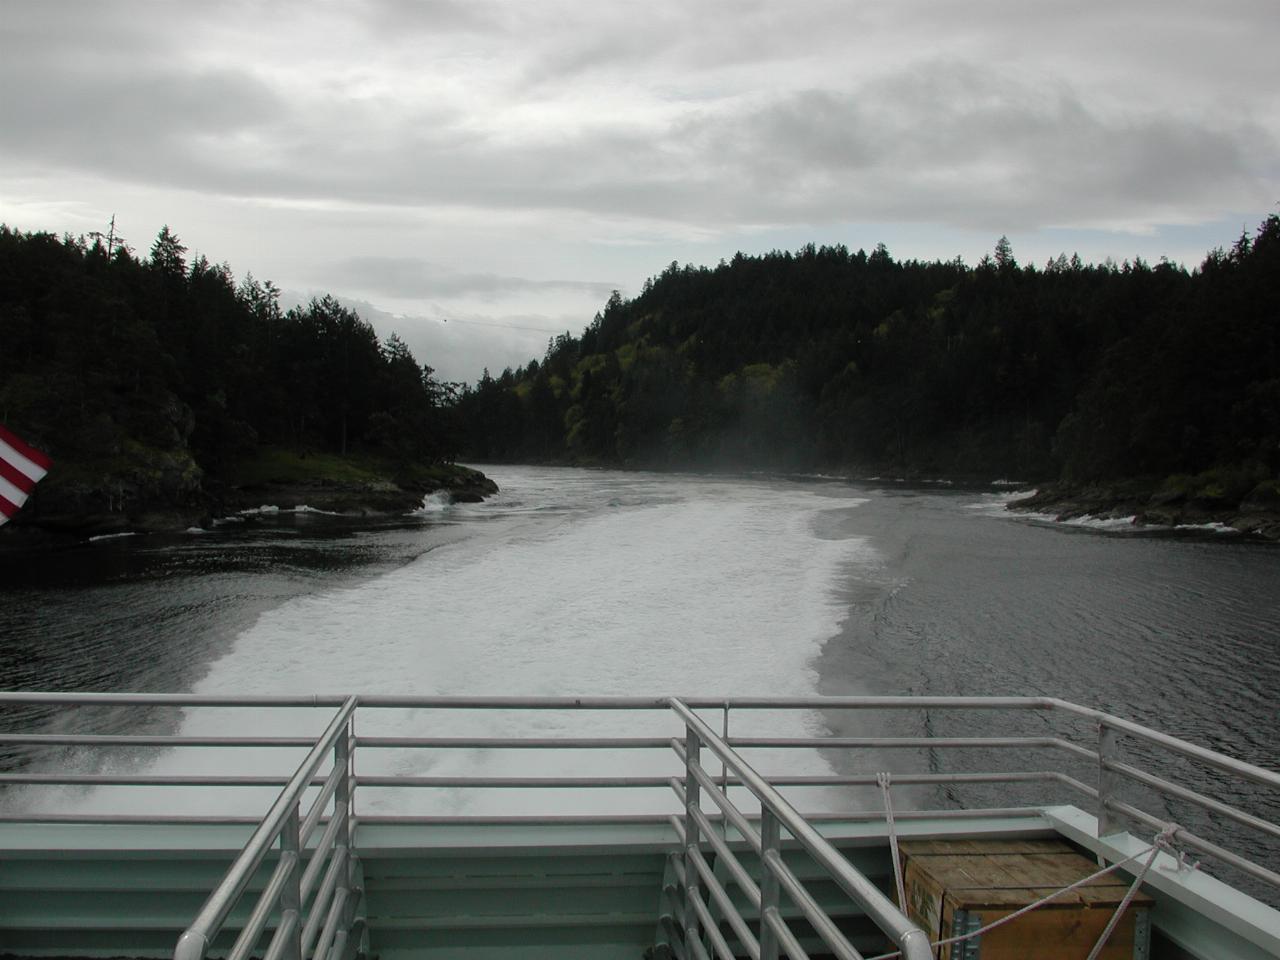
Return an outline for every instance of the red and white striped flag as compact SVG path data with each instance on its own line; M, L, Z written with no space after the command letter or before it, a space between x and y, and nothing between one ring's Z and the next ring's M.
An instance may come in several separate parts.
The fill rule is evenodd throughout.
M25 502L39 480L45 476L52 464L52 460L45 454L28 445L0 424L0 526L12 518Z

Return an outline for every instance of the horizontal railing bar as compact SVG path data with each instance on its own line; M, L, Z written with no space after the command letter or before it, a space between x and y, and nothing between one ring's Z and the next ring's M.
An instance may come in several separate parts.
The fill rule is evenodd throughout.
M10 704L148 706L201 707L341 707L351 695L202 695L179 693L79 692L0 691L0 705Z
M652 788L669 786L670 776L628 777L485 777L377 776L363 775L352 778L353 784L363 787L392 788L397 787L444 788L585 788L589 787L608 788Z
M1092 720L1265 785L1280 787L1280 774L1230 757L1127 720L1054 697L879 697L863 696L813 697L787 697L687 698L682 701L691 709L856 709L971 709L1057 711ZM339 694L282 696L1 691L0 704L176 706L181 707L338 707L350 698ZM494 709L666 709L668 697L443 697L367 695L357 697L359 705L375 708Z
M155 786L284 786L290 782L290 778L279 776L154 775L111 774L20 774L0 774L0 784L55 785ZM312 778L310 786L320 785L325 782L323 778Z
M359 823L373 825L473 825L666 823L670 812L643 814L515 815L506 816L428 815L369 815L359 817ZM30 813L26 814L0 814L0 823L32 823L114 824L135 826L177 824L221 825L257 825L261 818L252 816ZM1014 818L1038 819L1044 817L1044 807L1016 807L895 811L895 820ZM884 809L804 813L803 818L811 822L872 822L884 820ZM723 818L720 814L707 814L715 822ZM758 820L758 815L744 816L748 820Z
M1200 837L1184 828L1178 827L1171 840L1176 844L1182 844L1214 858L1272 886L1280 888L1280 874L1272 871ZM1167 823L1122 801L1108 800L1105 806L1155 829L1163 830L1167 827Z
M353 695L361 707L419 709L543 709L666 710L671 696L428 696L381 694L247 695L202 695L181 693L0 691L0 704L42 704L223 707L340 707ZM1071 706L1080 716L1090 716L1097 712L1053 698L1039 697L926 696L805 696L797 697L679 697L691 709L733 709L772 710L799 709L991 709L1048 710Z
M1096 801L1098 797L1098 792L1097 788L1089 785L1069 775L1059 772L1054 772L1054 779L1074 790Z
M733 748L791 748L795 747L814 748L934 749L971 748L989 749L1004 748L1051 748L1064 750L1087 760L1097 761L1097 752L1061 738L1053 737L854 737L763 738L739 737L725 741Z
M557 710L592 709L611 710L666 710L666 697L630 696L426 696L380 694L359 696L361 707L415 709L490 709Z
M191 786L269 787L286 785L289 781L285 777L197 775L71 774L19 773L0 775L0 785ZM668 785L670 777L592 778L550 777L546 778L366 776L352 778L352 783L370 787L655 787ZM1063 775L1056 771L1000 772L913 774L893 774L894 783L909 785L1015 782L1058 779ZM843 786L876 785L876 774L855 775L801 775L765 777L774 786ZM324 801L332 795L336 774L330 774L330 778L313 777L309 786L325 786ZM744 786L738 777L728 777L727 786Z
M743 737L728 739L729 745L736 748L850 748L869 749L1041 747L1063 749L1088 760L1097 760L1096 752L1059 738L1041 737L1015 738L940 738L846 737L764 738ZM661 737L631 738L478 738L456 737L426 738L396 737L355 737L353 746L378 749L657 749L669 747L672 739ZM313 738L194 737L174 735L20 734L0 734L0 744L46 746L209 747L259 747L300 748L313 746Z
M1043 817L1043 807L995 807L991 808L964 809L959 808L928 810L895 810L894 821L942 819L975 819L1037 817ZM882 821L886 818L884 808L835 814L801 814L808 822L873 821Z
M93 734L0 734L0 744L48 746L74 746L185 747L281 747L308 748L314 744L314 738L294 737L283 738L249 737L198 737L178 735L115 735Z
M764 865L777 879L792 901L800 910L820 937L839 960L863 960L862 956L848 941L827 914L786 864L777 850L772 849L765 852L762 859Z
M1241 824L1280 838L1280 826L1248 813L1235 807L1141 770L1125 763L1114 761L1103 761L1103 767L1165 794L1193 804Z
M473 825L480 826L499 825L544 824L552 825L665 823L670 811L630 814L512 815L415 815L409 814L361 815L353 820L354 825Z
M420 738L404 737L377 737L357 736L353 745L362 748L417 748L446 749L451 748L480 749L627 749L667 748L670 742L669 738L661 737L639 738L592 738L588 737L568 738L533 738L503 737L479 738L455 737Z
M425 777L364 775L352 778L352 784L365 787L398 788L652 788L671 786L670 776L630 777ZM893 774L893 783L907 785L930 785L976 783L1002 783L1059 781L1063 775L1055 771L1011 771L1001 772L910 774ZM765 777L773 786L795 787L876 785L875 774L853 775L801 775ZM739 777L730 777L725 781L729 787L746 787ZM708 789L719 789L719 784L708 775Z
M1165 734L1143 725L1113 715L1055 698L1049 698L1053 708L1072 715L1090 719L1116 730L1146 741L1187 757L1193 758L1218 769L1267 786L1280 788L1280 773L1217 752L1182 739Z
M856 696L803 696L799 697L734 697L722 698L692 697L679 699L692 709L723 709L726 705L731 709L774 710L797 709L904 709L919 708L942 709L1013 709L1052 710L1056 702L1051 698L1038 697ZM360 706L384 708L491 709L667 709L671 697L619 696L587 697L526 697L360 695Z
M691 849L690 857L698 873L740 941L752 958L760 958L759 944L746 925L723 885L713 871L700 850ZM698 911L704 927L709 934L714 930L718 935L718 927L704 908ZM696 897L692 900L696 910L702 903L701 898Z
M0 814L0 823L45 823L146 825L151 824L222 824L255 825L261 822L261 817L255 816L150 815L138 814L68 814L46 813L20 813L16 814Z

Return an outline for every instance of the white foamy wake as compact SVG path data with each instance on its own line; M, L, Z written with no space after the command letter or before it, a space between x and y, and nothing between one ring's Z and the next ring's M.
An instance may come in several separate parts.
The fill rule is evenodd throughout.
M262 616L194 688L196 693L371 693L437 695L813 695L817 685L811 662L844 613L832 589L841 566L869 549L863 540L816 537L814 523L834 502L798 486L665 480L662 493L679 486L675 500L521 525L518 537L474 537L430 552L403 568L356 586L296 599ZM357 774L575 776L673 774L678 770L671 751L383 750L360 748ZM360 735L455 736L675 735L681 731L670 715L626 711L485 713L361 709L357 723ZM361 787L358 808L367 813L540 813L591 810L627 813L672 808L669 790L627 791L458 789L381 790ZM261 712L191 709L182 721L183 734L292 735L319 731L329 712L304 710ZM146 773L288 773L300 757L298 751L190 749L165 753ZM148 798L145 805L183 812L262 811L275 791L210 789ZM821 732L818 719L802 712L755 714L738 710L732 718L732 733L799 737ZM749 757L761 771L831 772L815 752L755 751ZM105 791L89 799L96 810L112 802ZM817 791L807 794L809 808L825 805ZM719 730L717 711L707 718Z
M439 491L425 495L420 506L411 512L410 515L419 515L428 516L440 514L449 509L453 501L449 493L445 491Z

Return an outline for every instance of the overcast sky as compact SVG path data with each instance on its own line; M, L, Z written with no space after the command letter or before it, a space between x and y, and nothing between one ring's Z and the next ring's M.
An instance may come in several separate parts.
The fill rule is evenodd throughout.
M5 0L0 18L0 220L21 230L102 231L114 212L119 230L141 255L166 222L194 252L276 283L294 299L328 291L354 303L384 336L395 330L447 379L467 379L542 355L549 334L582 330L615 287L628 296L672 260L714 265L719 259L816 242L871 248L884 241L896 257L979 259L1005 233L1022 262L1077 251L1088 260L1169 257L1192 265L1275 210L1280 197L1280 72L1278 0L1051 2L798 0L758 2L393 0L217 3Z

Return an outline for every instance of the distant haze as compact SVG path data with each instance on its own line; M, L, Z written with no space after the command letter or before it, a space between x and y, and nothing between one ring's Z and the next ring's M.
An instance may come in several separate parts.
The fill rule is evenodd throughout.
M1166 257L1190 263L1256 225L1280 201L1280 58L1275 57L1275 0L1190 3L838 2L601 3L371 0L347 3L102 3L11 0L0 23L0 220L21 230L105 231L109 217L140 255L166 222L194 252L275 283L296 299L326 291L356 305L384 336L395 329L445 379L468 379L540 356L550 335L583 328L615 288L628 296L672 260L700 263L812 242L870 248L883 240L896 257L979 259L1005 233L1023 263L1077 250L1087 260Z

